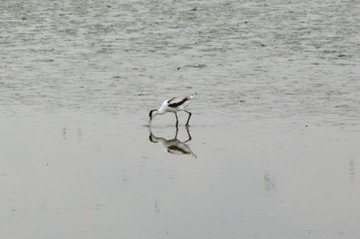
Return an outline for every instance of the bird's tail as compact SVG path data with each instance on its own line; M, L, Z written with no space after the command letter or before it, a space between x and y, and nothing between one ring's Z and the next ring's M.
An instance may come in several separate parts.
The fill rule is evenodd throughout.
M193 95L189 96L190 99L197 98L197 93L196 91Z

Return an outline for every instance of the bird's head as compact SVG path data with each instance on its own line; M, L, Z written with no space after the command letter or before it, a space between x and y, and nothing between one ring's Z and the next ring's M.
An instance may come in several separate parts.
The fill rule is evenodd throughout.
M149 127L153 118L157 113L158 110L156 109L152 109L154 110L150 110L149 113L149 120L148 125Z
M156 114L158 110L156 109L151 110L149 112L149 117L151 121L153 118Z

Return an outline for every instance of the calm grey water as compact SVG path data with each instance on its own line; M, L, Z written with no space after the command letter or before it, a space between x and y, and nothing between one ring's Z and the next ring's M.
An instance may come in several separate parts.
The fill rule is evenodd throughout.
M360 234L360 165L360 36L359 1L248 1L15 1L0 2L0 191L0 234L1 238L238 238L359 238ZM145 128L149 110L158 107L167 97L195 93L199 94L188 109L194 113L188 131L184 126L187 114L179 112L180 126L176 133L173 114L155 117L152 129ZM165 143L171 143L191 154L177 155L168 153Z

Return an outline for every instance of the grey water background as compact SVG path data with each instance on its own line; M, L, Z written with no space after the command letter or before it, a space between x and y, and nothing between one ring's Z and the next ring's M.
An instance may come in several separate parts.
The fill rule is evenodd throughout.
M360 34L360 1L211 1L16 1L0 2L0 222L0 238L293 238L360 238L360 217L360 136ZM149 110L158 107L167 97L190 94L198 92L198 98L193 100L189 109L193 114L189 131L192 140L185 143L197 157L168 154L161 144L149 142L149 131L145 126ZM175 136L174 116L170 114L154 118L152 131L155 136L170 140ZM179 113L180 125L177 139L183 142L189 139L184 125L187 115Z

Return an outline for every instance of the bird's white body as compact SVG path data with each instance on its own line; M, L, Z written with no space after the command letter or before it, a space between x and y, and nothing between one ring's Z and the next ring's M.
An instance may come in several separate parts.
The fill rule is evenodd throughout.
M173 139L169 140L159 137L156 137L156 140L152 141L155 143L160 142L162 149L166 152L176 155L190 155L196 157L194 158L198 157L193 153L188 145L182 142L177 139Z
M161 115L166 113L169 112L175 113L176 119L176 126L178 123L178 118L176 113L180 111L184 111L188 113L189 115L186 125L188 125L191 115L190 111L186 111L186 109L189 105L190 104L190 100L196 97L197 93L193 94L195 95L187 96L183 96L175 97L168 99L164 101L159 109L155 109L150 111L149 114L150 119L148 125L150 125L153 118L157 115Z
M174 97L164 101L161 106L158 110L158 114L163 114L167 112L177 112L182 111L188 107L191 101L187 100L183 103L180 105L176 107L171 107L168 105L174 104L178 104L182 102L187 97Z
M191 140L191 136L188 127L187 129L188 139L185 141L181 142L181 141L177 139L178 132L178 128L176 128L176 131L175 138L169 140L162 137L156 137L152 132L150 127L149 130L149 134L150 132L149 140L154 143L160 143L161 146L164 151L175 155L188 155L192 156L196 158L197 157L186 143Z

